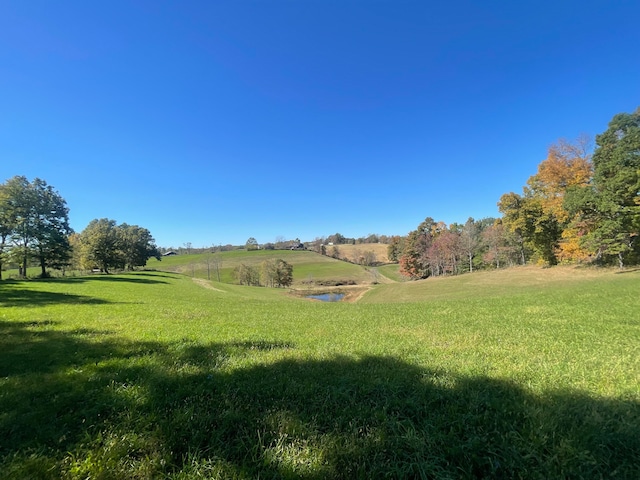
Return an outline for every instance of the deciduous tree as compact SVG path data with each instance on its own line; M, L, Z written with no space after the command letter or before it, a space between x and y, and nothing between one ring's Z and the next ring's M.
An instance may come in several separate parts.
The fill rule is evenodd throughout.
M427 251L427 256L429 260L429 266L431 274L435 276L457 273L457 269L461 251L459 234L446 229L441 229L438 234L434 236L431 245Z
M118 247L118 233L116 229L116 221L105 218L100 219L95 219L90 222L80 235L80 240L82 252L82 264L88 268L98 268L105 273L109 273L109 269L122 267L124 263L123 259Z
M409 233L406 239L404 249L399 261L400 266L399 270L401 274L412 279L428 278L429 274L429 264L427 252L431 245L434 233L437 231L437 224L431 217L427 217L418 227L417 229Z
M124 264L122 267L132 271L135 267L145 266L150 257L159 260L162 258L154 239L148 229L135 225L129 225L124 223L116 227L116 231L118 239L118 248L120 252L120 257Z
M13 230L13 226L15 222L12 211L9 194L5 185L0 183L0 281L2 278L2 270L4 261L8 250L9 244L8 244L10 236Z
M282 259L277 259L275 265L275 271L276 275L275 280L275 286L279 288L280 287L287 287L291 285L293 281L293 266Z
M246 250L254 250L258 249L258 244L257 240L253 237L250 237L247 241L245 245Z
M572 142L562 139L549 147L547 158L539 164L537 173L529 178L521 196L514 193L509 193L502 196L498 204L500 210L503 214L504 226L512 233L523 240L522 254L525 250L525 244L533 251L539 260L551 265L556 264L559 257L566 260L580 254L575 249L576 242L571 236L578 233L565 228L571 221L570 214L564 206L564 197L569 189L589 184L592 172L589 150L590 142L589 137L583 136Z
M260 286L260 274L257 268L253 266L244 264L241 264L234 268L234 276L240 285L255 286Z
M512 192L502 196L498 204L499 209L503 216L503 223L505 227L523 241L521 248L524 259L525 241L537 253L540 259L550 265L557 264L556 251L562 230L557 219L552 212L544 209L540 198L532 196L521 196Z
M631 114L623 113L614 116L605 132L595 138L597 146L593 156L594 175L590 185L574 187L564 205L577 215L573 223L584 228L583 244L589 248L597 258L616 258L620 267L624 266L626 257L638 256L640 246L637 239L640 234L640 108Z
M469 217L460 230L460 248L468 262L469 272L473 272L473 259L476 254L480 241L480 235L481 231L479 226L472 217Z
M58 268L68 264L70 257L70 248L67 237L72 231L69 225L66 201L49 185L43 180L36 178L31 183L23 176L17 176L8 180L2 187L0 210L0 235L2 242L2 254L10 242L11 256L18 261L20 274L25 275L30 257L36 259L41 267L41 277L48 276L47 267Z
M389 243L387 247L387 256L390 262L398 262L401 256L404 249L404 238L399 236L393 236L389 239Z

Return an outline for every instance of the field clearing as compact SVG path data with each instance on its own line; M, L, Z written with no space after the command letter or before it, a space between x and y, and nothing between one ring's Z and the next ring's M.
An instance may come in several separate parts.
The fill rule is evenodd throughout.
M526 268L376 286L357 303L318 303L295 298L282 289L236 286L157 271L48 280L0 282L0 478L420 478L640 478L640 271L556 268Z

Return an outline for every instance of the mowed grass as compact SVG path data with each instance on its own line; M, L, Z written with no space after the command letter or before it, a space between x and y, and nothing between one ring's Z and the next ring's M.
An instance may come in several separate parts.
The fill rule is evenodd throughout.
M372 275L363 267L321 255L311 251L293 250L260 250L252 251L239 250L210 254L180 255L165 257L160 261L152 259L147 263L147 268L174 272L201 278L217 280L217 273L214 264L219 261L220 281L227 283L235 283L233 272L235 268L241 264L254 266L259 268L263 261L273 259L282 259L294 266L293 271L294 286L311 283L316 281L337 280L344 282L369 283L373 281Z
M640 271L625 272L566 269L517 269L375 287L357 303L319 303L293 298L281 289L252 288L193 280L183 275L159 272L40 281L0 283L0 478L640 478Z

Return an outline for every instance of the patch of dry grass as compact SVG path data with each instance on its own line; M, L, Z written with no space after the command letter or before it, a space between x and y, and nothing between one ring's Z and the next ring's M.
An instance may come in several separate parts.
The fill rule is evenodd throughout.
M388 244L376 243L374 244L365 244L349 245L349 244L330 246L327 247L327 255L331 255L332 249L337 247L339 254L339 258L355 263L359 263L357 260L367 252L373 252L375 255L376 262L381 263L390 263L387 254Z

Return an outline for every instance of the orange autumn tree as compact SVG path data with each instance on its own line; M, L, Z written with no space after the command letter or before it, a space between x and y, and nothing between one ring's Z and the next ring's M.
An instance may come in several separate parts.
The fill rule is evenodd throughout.
M529 179L525 188L525 195L538 199L545 215L553 216L563 228L561 234L556 251L558 261L579 261L587 258L587 252L580 247L580 232L577 228L569 226L572 219L563 205L564 198L568 188L588 185L594 172L591 161L591 141L588 136L583 135L573 142L562 139L549 147L547 158L538 165L538 172Z

